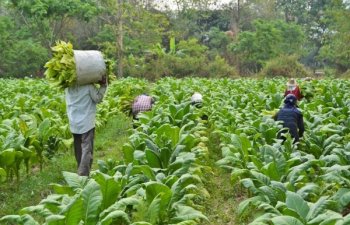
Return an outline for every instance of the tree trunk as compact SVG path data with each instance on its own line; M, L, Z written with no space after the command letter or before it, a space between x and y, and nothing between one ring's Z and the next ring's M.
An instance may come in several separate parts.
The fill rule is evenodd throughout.
M118 23L117 30L117 40L116 44L118 65L118 70L117 75L119 78L123 77L123 7L123 0L116 0L117 2L117 10L118 8L117 15L117 19Z
M232 14L231 13L230 29L233 33L233 37L235 37L237 36L239 32L240 14L240 6L241 0L237 0L237 4L233 3Z

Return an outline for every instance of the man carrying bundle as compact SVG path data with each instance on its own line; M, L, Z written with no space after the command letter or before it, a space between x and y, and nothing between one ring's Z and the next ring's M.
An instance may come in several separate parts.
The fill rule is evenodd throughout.
M66 97L67 112L69 120L70 125L70 129L73 135L74 139L74 144L75 156L78 166L78 174L81 176L88 176L90 172L92 164L93 158L93 148L95 127L96 107L97 103L101 102L106 91L107 85L106 77L104 75L99 83L101 85L98 90L93 84L81 85L76 85L69 87L65 89Z

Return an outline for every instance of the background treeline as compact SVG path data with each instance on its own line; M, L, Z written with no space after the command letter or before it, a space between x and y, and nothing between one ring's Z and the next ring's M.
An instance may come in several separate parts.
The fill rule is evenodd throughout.
M0 77L42 76L44 71L43 65L50 57L50 48L58 39L72 42L75 49L97 49L116 62L115 70L118 76L132 76L156 79L165 76L181 77L190 75L213 77L261 74L265 76L283 75L288 76L304 76L317 69L322 69L328 74L339 74L346 75L350 65L350 15L349 2L340 0L234 0L225 5L216 5L216 1L204 0L176 0L172 9L163 6L162 1L142 0L0 0Z

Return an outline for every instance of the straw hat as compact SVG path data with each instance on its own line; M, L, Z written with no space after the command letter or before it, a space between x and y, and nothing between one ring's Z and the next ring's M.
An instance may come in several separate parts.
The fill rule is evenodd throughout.
M296 86L297 85L297 81L296 83L295 79L291 78L291 80L290 78L286 84L287 85L292 86Z

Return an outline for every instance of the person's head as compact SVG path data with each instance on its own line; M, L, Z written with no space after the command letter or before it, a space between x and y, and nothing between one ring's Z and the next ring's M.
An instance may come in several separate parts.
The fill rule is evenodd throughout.
M203 98L201 94L197 92L193 92L195 93L191 96L191 102L202 102L203 100Z
M288 85L292 86L296 86L297 84L296 80L294 78L290 78L286 84L288 87Z
M286 84L287 88L287 90L290 90L291 91L295 89L297 85L297 82L294 80L296 79L290 78Z
M201 107L203 100L203 98L201 94L197 92L195 92L191 97L191 104L196 106L197 107Z
M285 97L284 102L287 106L288 105L292 106L296 106L297 102L297 100L296 96L292 94L289 94Z

